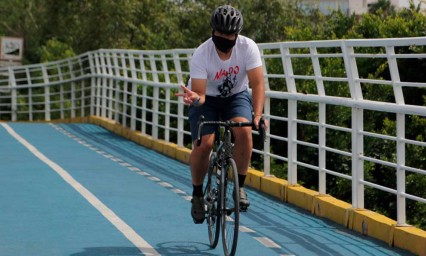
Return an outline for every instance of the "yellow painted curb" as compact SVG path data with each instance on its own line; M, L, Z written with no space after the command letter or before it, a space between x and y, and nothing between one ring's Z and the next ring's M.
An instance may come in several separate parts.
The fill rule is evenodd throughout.
M164 155L174 158L176 158L176 155L177 145L163 140L152 140L152 148L156 151L163 154Z
M273 196L278 199L282 201L285 201L286 197L287 189L288 182L286 180L280 179L274 176L261 176L261 191L265 193Z
M181 147L176 149L176 159L184 163L189 164L190 160L190 158L191 150L187 148L183 147Z
M255 189L260 190L261 186L261 179L264 175L264 173L256 170L254 169L249 168L248 172L246 177L245 184Z
M407 250L417 255L422 256L426 256L426 231L414 227L409 226L405 227L395 227L393 239L393 246Z
M316 191L310 190L299 185L290 185L288 186L287 187L287 191L286 195L287 197L286 201L308 211L312 211L312 207L314 202L314 197L320 194Z
M140 134L139 138L138 139L138 143L143 146L149 148L153 148L153 141L154 141L151 136L143 134Z
M369 210L361 209L354 209L350 211L350 215L348 226L351 229L360 233L383 241L389 244L392 244L392 242L396 221L393 220L375 212Z
M163 151L163 148L165 145L164 141L158 140L153 139L152 142L152 149L160 153L164 152Z
M45 123L47 123L45 122L58 123L88 123L89 121L89 117L76 117L72 118L69 118L56 120L46 121L40 121Z
M131 133L133 133L135 132L130 130L132 129L126 127L122 127L121 125L120 134L121 136L127 139L130 139Z
M347 226L347 211L351 208L351 204L344 202L333 197L329 195L319 195L314 197L312 210L311 211L314 215L325 218L329 219L343 226Z
M141 132L139 131L131 131L129 135L129 140L134 141L132 142L138 143L139 137L141 136Z
M170 143L167 143L164 149L162 150L164 150L164 154L174 159L176 159L176 157L178 146L176 144L172 143L168 142Z

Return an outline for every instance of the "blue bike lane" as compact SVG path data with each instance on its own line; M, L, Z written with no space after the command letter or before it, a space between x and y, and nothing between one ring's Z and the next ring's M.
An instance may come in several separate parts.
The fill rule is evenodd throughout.
M0 255L190 255L223 255L221 241L214 250L208 246L207 228L205 224L194 225L189 213L191 185L188 166L117 136L98 126L86 124L63 124L7 123L9 127L34 148L32 152L8 132L4 127L0 127L1 157L4 161L0 168L1 186L0 205L2 210L0 214ZM378 241L369 239L326 221L249 189L249 197L253 205L248 212L242 214L237 255L410 255ZM53 163L49 166L33 153L35 149ZM53 170L52 165L61 171Z

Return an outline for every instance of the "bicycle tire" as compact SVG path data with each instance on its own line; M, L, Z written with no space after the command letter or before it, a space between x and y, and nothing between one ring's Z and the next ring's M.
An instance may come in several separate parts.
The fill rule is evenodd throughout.
M224 193L221 194L221 219L222 239L224 252L226 256L231 256L235 255L238 240L239 222L239 193L238 174L236 165L234 160L231 157L227 162L225 169L221 178L221 189Z
M208 230L209 240L211 248L215 248L218 243L220 231L220 226L218 206L219 193L217 184L215 171L217 168L217 155L214 151L210 156L209 163L208 172L206 176L207 178L206 186L205 191L205 199L208 203L207 204L207 211L206 215Z

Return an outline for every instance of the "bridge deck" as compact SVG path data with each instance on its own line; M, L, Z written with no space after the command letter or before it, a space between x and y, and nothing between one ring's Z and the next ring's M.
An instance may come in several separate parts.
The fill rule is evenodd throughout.
M0 154L2 161L0 169L0 255L71 255L75 256L90 255L223 255L221 242L216 249L209 248L206 225L194 225L189 213L191 186L189 169L186 165L124 139L98 126L85 124L0 123ZM237 255L375 255L411 255L406 252L391 247L380 241L370 239L323 219L316 218L309 213L278 201L253 190L247 189L253 207L241 217L241 229Z

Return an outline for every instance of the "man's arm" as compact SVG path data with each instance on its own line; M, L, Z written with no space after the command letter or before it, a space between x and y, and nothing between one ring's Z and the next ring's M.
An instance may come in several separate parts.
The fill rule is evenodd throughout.
M186 87L184 85L180 85L184 92L182 93L176 93L176 96L182 96L186 105L190 105L199 106L203 104L204 104L205 100L206 87L207 81L206 79L191 79L191 90Z
M205 100L206 89L207 81L206 79L193 79L192 77L191 82L191 88L192 92L196 94L196 100L199 100L197 106L204 104Z
M254 120L257 127L258 123L263 112L263 110L265 99L265 90L264 83L263 70L262 66L260 66L255 68L248 71L247 71L249 82L249 84L252 90L253 107L254 113Z

